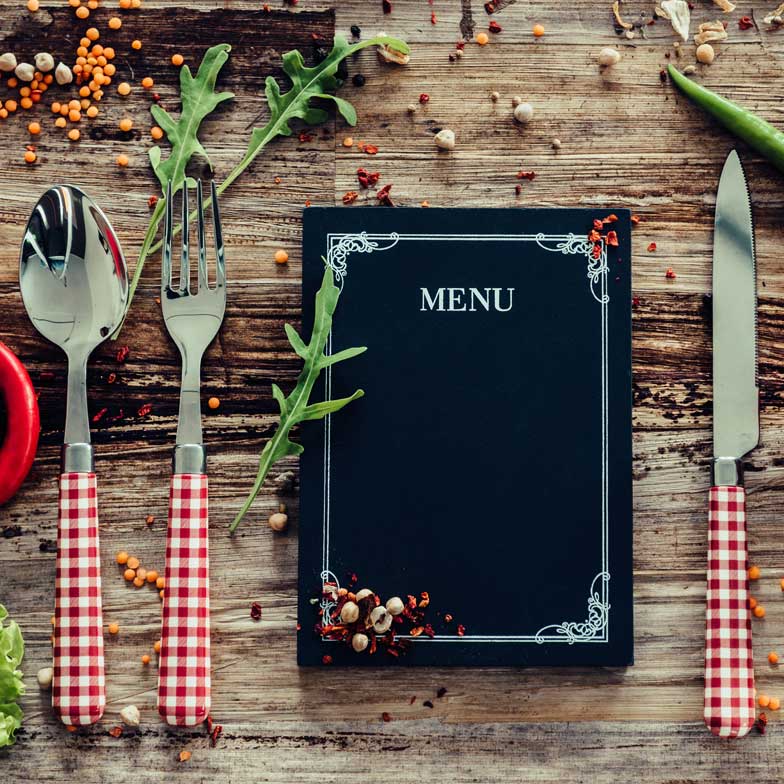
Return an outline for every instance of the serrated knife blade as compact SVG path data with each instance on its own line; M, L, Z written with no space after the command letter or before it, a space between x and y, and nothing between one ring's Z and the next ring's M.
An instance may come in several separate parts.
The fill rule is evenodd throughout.
M756 282L753 226L750 200L745 175L737 152L733 150L727 158L721 175L716 203L713 264L713 421L714 458L740 459L759 443L759 414L757 376Z
M737 151L730 152L720 178L716 204L713 267L713 426L714 440L713 480L709 500L704 721L715 736L734 738L746 735L755 723L754 677L751 616L749 602L746 515L741 458L759 443L756 326L756 285L752 212L747 183Z

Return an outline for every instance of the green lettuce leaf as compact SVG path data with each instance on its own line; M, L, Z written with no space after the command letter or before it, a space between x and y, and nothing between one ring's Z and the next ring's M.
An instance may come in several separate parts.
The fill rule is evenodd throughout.
M15 702L26 691L22 679L22 673L19 669L24 653L24 643L18 624L13 621L3 624L8 615L4 606L0 605L0 748L12 745L15 741L15 734L21 725L23 715L21 709Z

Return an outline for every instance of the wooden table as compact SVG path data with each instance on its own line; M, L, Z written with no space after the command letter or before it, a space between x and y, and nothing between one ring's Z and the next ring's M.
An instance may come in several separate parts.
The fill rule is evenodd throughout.
M705 552L711 418L709 292L713 209L720 166L734 141L659 80L675 37L664 21L645 29L646 39L620 40L613 30L608 2L507 2L494 17L504 28L484 49L470 43L459 62L447 59L458 37L488 28L480 0L393 0L393 13L383 16L380 0L341 0L332 11L311 0L264 18L258 3L241 0L180 4L147 0L115 36L119 46L137 36L146 42L134 76L153 75L163 104L176 109L171 53L180 50L192 64L207 45L225 39L235 47L225 81L238 98L206 124L203 138L219 180L242 155L249 121L262 109L261 84L285 50L358 23L366 36L381 29L408 39L414 50L409 67L383 67L366 51L349 68L368 77L362 89L347 83L341 93L355 103L361 120L351 136L380 146L374 160L341 145L348 132L341 119L318 129L308 142L293 137L275 142L223 200L232 291L226 322L204 365L204 393L221 397L221 407L204 422L210 453L214 710L224 732L213 749L203 729L179 732L160 724L155 709L156 669L139 663L160 633L157 594L128 587L112 561L115 550L131 550L150 568L163 568L168 477L177 406L179 361L162 328L156 297L157 258L149 264L121 340L98 349L90 366L90 410L108 410L94 428L100 501L105 620L120 623L120 634L106 639L108 708L100 725L69 735L54 717L34 673L51 662L49 621L53 603L56 482L63 416L64 362L31 328L17 290L17 251L26 217L37 194L56 179L83 184L110 213L131 261L139 246L156 186L146 161L149 98L137 89L125 104L112 92L79 144L69 143L45 115L37 165L24 166L25 123L20 116L1 123L0 244L0 337L22 357L41 393L42 435L37 462L20 494L0 511L0 523L12 537L0 539L0 597L25 634L25 727L15 747L0 756L0 777L8 781L128 781L133 777L205 782L444 781L774 781L784 736L778 714L770 714L769 732L730 744L713 739L701 724ZM300 212L306 200L331 205L356 186L355 169L371 162L400 204L503 206L625 206L642 217L634 236L634 429L636 666L624 669L310 671L295 665L297 498L267 487L235 539L225 533L255 474L256 456L275 423L269 384L291 385L299 368L281 328L299 317ZM747 462L751 558L764 572L753 593L768 606L766 620L754 624L758 686L764 692L784 695L782 673L765 660L784 635L784 602L778 582L784 571L780 529L784 492L784 398L782 391L784 276L780 262L782 177L741 145L756 209L759 275L762 443ZM784 31L738 30L737 18L753 9L741 1L715 63L698 78L774 120L779 120ZM0 0L2 49L39 51L41 38L62 54L75 48L73 19L62 3L31 17L18 1ZM133 703L143 711L142 727L111 737L121 707ZM518 93L534 104L537 117L524 129L511 120L511 98ZM287 534L273 535L264 521L283 501L293 522ZM602 75L594 60L604 45L620 45L624 59ZM445 126L458 132L457 150L438 155L431 136ZM696 4L692 26L721 14L708 1ZM123 140L116 122L126 114L136 121L131 141ZM625 4L629 17L654 5L642 0ZM538 173L514 194L520 168ZM422 91L431 95L428 106L406 113ZM278 246L291 253L285 267L271 261ZM125 172L113 164L121 150L132 158ZM264 606L260 623L249 617L253 600ZM693 45L683 45L680 65L693 62ZM114 359L119 344L131 348L126 363ZM546 25L541 41L530 34L534 21ZM177 762L183 748L193 751L189 763ZM92 17L105 26L108 8ZM290 460L273 473L297 468Z

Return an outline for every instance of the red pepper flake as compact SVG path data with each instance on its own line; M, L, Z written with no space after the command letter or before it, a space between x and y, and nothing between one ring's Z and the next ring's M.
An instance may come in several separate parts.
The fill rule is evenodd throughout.
M500 33L503 29L499 23L494 20L490 20L488 30L492 33Z
M300 131L298 138L300 142L304 143L312 141L314 137L313 134L306 131Z
M607 232L606 237L606 241L608 245L614 247L618 247L619 243L618 236L616 231L611 230Z
M601 240L601 236L597 230L593 228L589 233L587 238L589 242L594 243L599 243Z
M349 190L342 197L342 202L345 206L351 204L356 201L359 195L358 192Z
M436 694L437 698L439 699L443 698L446 694L447 693L447 689L446 687L443 687L439 688Z
M522 187L519 183L515 185L515 193L518 197L522 192Z
M393 207L395 206L390 197L390 191L393 184L387 184L377 191L376 196L381 205L386 206Z
M122 346L117 350L116 355L116 360L118 363L122 363L126 361L130 353L130 350L128 346Z
M755 727L759 733L759 734L763 735L765 734L768 721L767 716L764 712L761 712L755 723Z
M676 274L672 268L668 268L665 273L665 277L668 279L674 279L676 278Z
M107 383L112 384L116 383L117 377L116 373L112 372L108 374L107 379Z
M657 246L656 242L651 242L648 246L647 248L648 252L654 252L657 250Z
M754 23L752 19L748 16L742 16L738 21L738 25L741 30L745 30L750 29L754 27Z
M215 725L210 734L210 742L212 747L215 747L217 742L218 738L222 732L222 725L217 724L219 725Z
M414 695L410 698L409 703L411 705L413 705L415 703L416 699L416 695Z
M391 714L387 712L383 712L381 715L382 720L385 722L389 722L393 719L392 718Z
M462 623L457 626L457 635L461 637L465 635L465 627Z
M97 413L93 415L92 419L93 423L98 423L103 419L109 409L105 407L100 409Z
M149 526L153 525L155 521L155 516L151 514L146 516L145 523Z
M613 223L618 221L618 217L614 214L609 214L603 221L604 224L608 224Z
M147 203L149 208L151 209L155 207L158 201L158 196L156 195L151 195L148 199Z
M432 25L436 25L437 21L436 15L434 11L431 11L431 13L430 20Z
M137 414L140 417L145 417L151 412L152 408L152 403L145 403L138 409Z
M355 585L358 581L358 577L356 573L351 573L349 576L349 582L351 585Z
M251 606L250 613L250 617L255 620L261 619L262 613L262 609L261 605L257 602L253 602Z
M517 179L523 179L531 181L535 179L537 175L535 171L519 171L516 175Z
M109 421L114 422L124 418L124 409L120 408L117 414L113 415L109 417L108 418Z
M275 176L273 180L273 183L277 185L281 184L282 180L279 176Z
M463 41L458 41L455 45L456 50L464 50L465 46L465 42Z
M597 243L593 248L591 254L593 259L597 259L600 257L601 253L601 243Z
M426 104L429 102L430 98L429 94L425 93L421 93L418 100L420 104Z
M322 656L322 664L327 665L328 665L332 664L333 660L332 656L328 654L326 654Z
M495 10L495 6L493 2L487 2L484 4L484 8L487 14L489 15L493 14Z
M376 155L379 151L378 146L372 144L368 144L364 146L363 151L368 155Z
M424 631L424 627L422 626L418 626L413 628L409 631L410 636L415 638L421 635Z
M380 177L380 172L369 172L364 168L359 168L357 171L357 177L361 187L364 188L368 188L374 186L378 181Z
M120 737L123 733L123 729L119 726L116 726L110 729L108 734L113 737L116 738Z
M594 232L601 231L604 227L604 225L602 221L594 218L593 222L593 226Z
M639 215L632 215L630 220L631 220L632 225L636 226L640 223L641 219Z
M445 613L444 620L447 624L448 623L452 622L453 618L453 616L449 613L447 613L446 615Z
M382 0L382 10L384 14L390 14L392 10L392 4L390 0Z

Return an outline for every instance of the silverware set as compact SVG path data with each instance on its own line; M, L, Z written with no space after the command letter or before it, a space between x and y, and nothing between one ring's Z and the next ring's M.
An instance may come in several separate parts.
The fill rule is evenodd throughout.
M20 257L20 285L25 308L37 331L64 351L68 360L66 419L60 482L55 597L53 707L65 724L79 726L97 722L106 705L96 475L94 471L86 393L86 365L91 352L120 324L128 301L128 273L119 242L104 212L78 188L65 185L50 188L38 201L27 224ZM206 458L201 429L200 374L202 356L222 325L226 302L225 258L216 189L211 185L215 264L214 283L210 283L202 182L196 182L196 275L192 275L188 188L182 187L182 244L176 284L172 265L174 195L171 183L167 186L160 299L164 322L182 357L180 404L170 492L158 691L159 712L169 724L184 726L202 723L210 711L208 508Z

